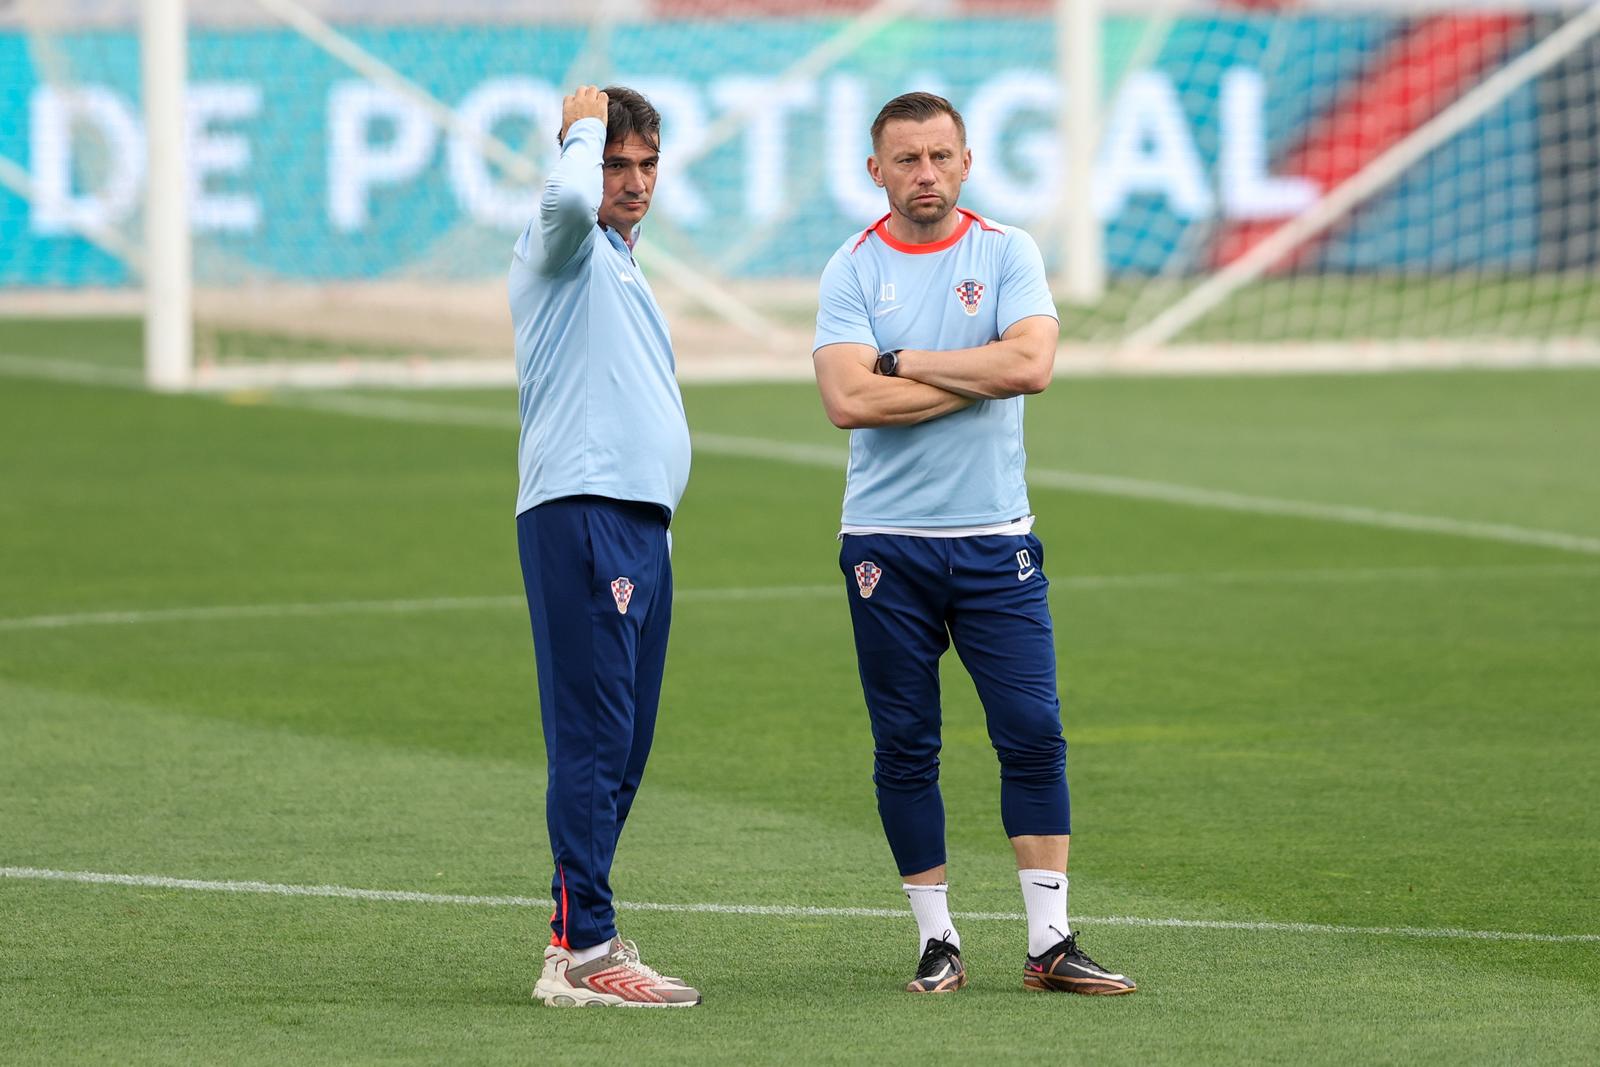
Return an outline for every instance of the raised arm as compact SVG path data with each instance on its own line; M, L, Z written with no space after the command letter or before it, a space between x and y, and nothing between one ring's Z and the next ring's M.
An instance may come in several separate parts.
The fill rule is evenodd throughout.
M1035 315L1020 320L1009 327L1000 339L978 348L944 351L902 350L899 357L898 376L976 399L1001 399L1042 392L1051 381L1059 331L1057 320L1047 315Z
M606 136L608 96L591 86L583 86L563 100L562 153L545 180L539 206L539 226L542 248L540 267L545 273L554 272L569 262L594 232L603 196L602 162Z
M973 400L938 387L900 377L884 377L873 372L878 352L868 345L836 342L817 349L814 354L815 369L824 407L831 422L842 429L915 425L970 406Z

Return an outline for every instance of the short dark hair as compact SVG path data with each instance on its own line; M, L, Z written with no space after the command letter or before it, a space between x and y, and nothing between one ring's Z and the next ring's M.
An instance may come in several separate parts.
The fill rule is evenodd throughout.
M660 114L644 95L634 90L620 86L608 86L602 90L608 97L607 144L619 143L625 140L630 133L636 133L655 151L660 151Z
M935 94L924 92L910 92L897 97L886 103L878 114L871 127L871 137L875 150L879 145L884 129L889 122L903 120L915 122L925 122L946 114L952 119L956 127L960 143L964 148L966 134L964 122L960 114L948 100Z
M600 90L608 96L606 135L606 145L620 144L631 134L638 134L653 151L660 152L660 114L643 94L626 87L613 85ZM557 139L559 145L563 139L560 131Z

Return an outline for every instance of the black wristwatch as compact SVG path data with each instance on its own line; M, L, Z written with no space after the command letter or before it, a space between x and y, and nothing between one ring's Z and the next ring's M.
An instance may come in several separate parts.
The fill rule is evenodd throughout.
M898 368L900 350L892 350L879 353L875 369L878 374L885 376L896 376Z

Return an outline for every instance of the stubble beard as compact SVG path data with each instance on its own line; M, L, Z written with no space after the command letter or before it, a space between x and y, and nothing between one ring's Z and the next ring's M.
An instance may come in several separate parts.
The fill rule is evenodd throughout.
M610 218L602 217L600 221L606 223L608 227L625 233L630 231L641 223L648 211L649 206L647 201L644 210L635 217L632 209L627 209L620 203L612 205L609 211L603 213Z
M953 208L953 203L939 194L939 200L932 202L918 202L912 199L904 205L902 212L908 219L919 226L933 226L941 222Z

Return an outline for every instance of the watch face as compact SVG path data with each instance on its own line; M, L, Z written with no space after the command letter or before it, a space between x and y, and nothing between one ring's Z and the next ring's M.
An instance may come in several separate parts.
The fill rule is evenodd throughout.
M891 351L879 354L877 371L883 376L894 376L897 370L898 362L898 352Z

